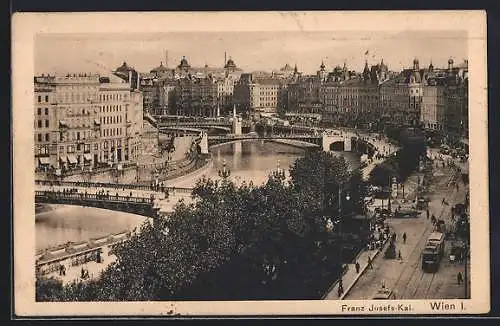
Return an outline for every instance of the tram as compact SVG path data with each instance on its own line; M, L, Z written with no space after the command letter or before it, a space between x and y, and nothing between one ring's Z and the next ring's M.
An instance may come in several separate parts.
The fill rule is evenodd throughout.
M429 237L425 246L422 252L422 270L427 271L435 272L439 269L439 264L444 254L444 234L440 232L432 232Z

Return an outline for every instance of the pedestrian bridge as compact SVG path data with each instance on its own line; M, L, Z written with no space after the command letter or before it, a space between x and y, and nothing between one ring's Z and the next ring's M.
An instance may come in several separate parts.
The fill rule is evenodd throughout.
M162 187L151 185L123 184L84 182L54 181L41 180L35 180L35 203L61 204L94 207L126 212L152 217L156 216L158 210L157 206L170 196L190 196L193 188L167 187Z
M83 206L107 209L131 213L154 218L158 216L158 211L152 198L119 196L115 196L103 194L68 193L64 193L59 191L35 191L35 203L58 204Z

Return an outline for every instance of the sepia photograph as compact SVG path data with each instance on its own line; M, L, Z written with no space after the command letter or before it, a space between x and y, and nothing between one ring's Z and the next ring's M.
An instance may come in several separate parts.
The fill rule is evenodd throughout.
M142 316L418 314L470 314L490 311L486 61L486 14L480 11L407 12L326 12L98 13L16 14L13 19L13 91L14 213L13 222L15 314L19 316Z

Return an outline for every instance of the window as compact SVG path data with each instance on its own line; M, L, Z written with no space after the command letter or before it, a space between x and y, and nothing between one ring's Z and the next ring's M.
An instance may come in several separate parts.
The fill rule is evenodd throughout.
M84 147L84 151L85 153L89 153L90 151L90 144L85 144Z
M45 141L48 141L46 142L50 141L50 137L48 133L46 134L45 135Z
M37 108L37 114L40 115L41 115L41 108Z
M77 140L80 140L80 132L77 132Z
M69 145L67 148L67 152L70 153L74 153L75 151L75 147L73 145Z
M38 128L42 128L42 120L38 120L37 122Z
M49 98L47 94L45 97L45 102L49 102Z
M94 149L96 152L99 148L99 147L98 143L95 143L94 145Z
M38 96L38 103L41 103L41 96Z
M42 134L37 134L37 139L40 143L42 140Z
M49 128L49 120L45 120L45 127L48 128Z
M49 113L49 109L47 108L45 108L45 115L48 115Z

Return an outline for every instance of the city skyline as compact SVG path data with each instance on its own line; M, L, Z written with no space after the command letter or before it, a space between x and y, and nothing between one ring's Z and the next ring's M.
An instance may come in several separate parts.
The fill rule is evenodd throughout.
M328 70L345 62L349 69L362 71L366 60L369 65L377 64L383 59L391 71L398 71L411 67L414 58L418 58L422 67L428 66L431 61L435 67L446 67L449 58L453 58L457 65L467 58L467 34L463 32L423 32L408 31L395 33L381 32L221 32L191 33L105 34L94 35L86 34L63 34L37 35L35 39L35 74L51 73L90 72L105 73L126 62L140 72L148 72L162 63L166 65L166 51L168 51L168 68L175 68L184 55L192 67L201 67L205 65L212 67L223 67L225 55L234 60L237 66L247 72L264 70L269 71L277 70L287 64L293 67L296 63L299 70L307 74L315 73L323 60Z

